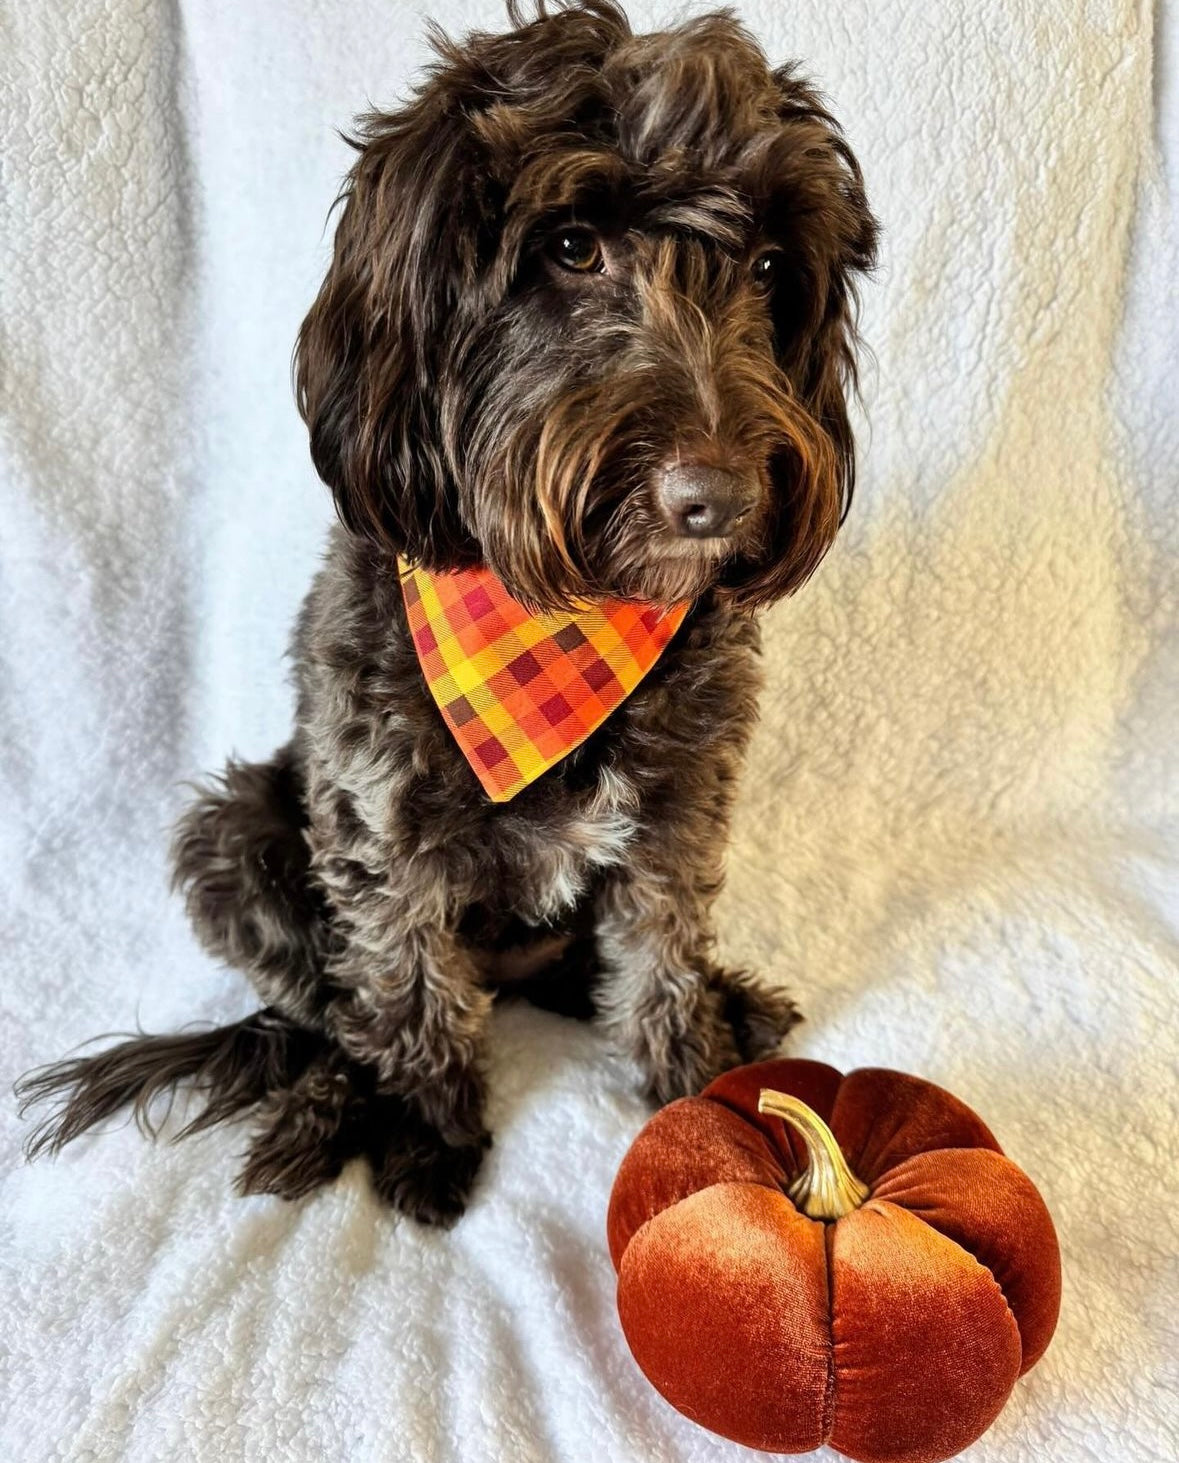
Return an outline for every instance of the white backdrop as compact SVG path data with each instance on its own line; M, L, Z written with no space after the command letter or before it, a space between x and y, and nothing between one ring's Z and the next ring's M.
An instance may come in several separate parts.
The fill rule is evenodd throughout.
M739 7L775 58L803 57L845 122L885 229L882 267L865 295L867 409L861 490L847 531L810 588L769 618L766 710L746 784L722 920L727 950L789 981L810 1016L793 1049L841 1065L887 1064L927 1074L972 1101L1042 1188L1061 1231L1066 1293L1058 1337L972 1460L1145 1460L1177 1457L1176 1068L1179 453L1173 192L1179 153L1174 17L1164 3L764 1ZM0 1072L7 1079L101 1031L233 1018L253 1004L243 982L199 954L166 887L165 836L190 777L237 753L263 756L286 735L290 708L282 650L330 517L288 389L289 349L326 261L325 214L350 156L334 132L368 103L391 103L423 58L419 9L365 0L70 0L69 6L0 0L0 922ZM748 1455L673 1415L636 1374L617 1329L602 1223L613 1170L644 1115L629 1072L588 1028L514 1009L493 1024L492 1152L470 1214L452 1235L427 1234L378 1210L359 1171L302 1206L229 1196L240 1130L154 1147L125 1127L26 1168L11 1099L0 1100L0 1456L13 1459L405 1460L409 1463L721 1463ZM430 10L449 28L501 22L491 0L440 0ZM631 13L644 25L670 11L641 3Z

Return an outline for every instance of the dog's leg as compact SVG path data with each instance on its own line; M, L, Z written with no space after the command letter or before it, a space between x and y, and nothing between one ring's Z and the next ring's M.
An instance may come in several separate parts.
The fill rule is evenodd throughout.
M330 780L317 780L311 801L303 771L286 748L269 764L230 764L219 785L206 788L178 825L174 849L175 874L197 934L210 952L242 969L279 1015L318 1034L321 1052L306 1072L257 1095L261 1118L240 1181L242 1189L294 1197L331 1178L356 1152L368 1154L378 1191L398 1208L435 1223L457 1217L488 1140L482 1122L482 1085L475 1054L491 1000L457 935L447 927L449 902L442 874L411 874L383 830L365 825L351 799Z
M611 1030L620 1048L639 1060L650 1096L661 1103L696 1092L727 1066L768 1056L800 1017L791 998L743 972L725 970L715 963L710 907L720 885L719 863L707 857L693 859L692 846L664 830L660 845L636 850L636 858L607 885L600 900L598 933L603 972L596 996L603 1023Z
M247 974L265 1003L279 1009L297 1023L316 1027L321 1003L323 969L330 940L330 920L320 891L311 877L303 783L289 746L264 763L230 762L221 777L203 787L177 823L172 847L173 885L182 890L193 931L210 954Z
M365 1142L377 1193L396 1208L426 1222L447 1224L460 1216L489 1139L483 1120L484 1086L478 1060L492 997L479 984L476 966L453 932L441 928L407 929L378 901L365 907L366 938L353 931L353 941L331 969L331 978L348 992L333 1003L329 1015L332 1032L346 1052L375 1073L376 1093Z
M424 1117L417 1101L391 1094L375 1093L365 1106L362 1146L372 1167L374 1185L379 1197L395 1209L425 1223L448 1228L463 1214L484 1153L492 1141L480 1123L477 1134L452 1142L445 1140L439 1127ZM483 1107L481 1088L478 1103L468 1110L472 1116Z
M377 1193L399 1210L430 1223L450 1223L461 1213L489 1138L483 1123L484 1086L479 1061L492 997L480 983L478 965L447 919L449 904L445 882L436 871L416 873L395 857L381 859L382 839L356 830L347 857L337 852L316 861L335 912L338 947L327 964L326 985L333 992L324 1008L324 1025L350 1059L370 1075L373 1093L365 1112L362 1145L370 1160Z
M338 1046L326 1040L319 1054L291 1082L271 1088L260 1104L256 1129L236 1184L241 1194L269 1193L288 1200L301 1198L337 1177L345 1162L361 1152L361 1112L365 1100L358 1088L357 1073Z

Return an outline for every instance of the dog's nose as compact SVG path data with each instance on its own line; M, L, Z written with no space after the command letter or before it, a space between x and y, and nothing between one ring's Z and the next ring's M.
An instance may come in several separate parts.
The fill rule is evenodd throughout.
M724 469L695 464L675 464L664 469L658 480L656 492L659 507L669 526L680 536L699 539L725 537L731 534L755 506L758 498L757 484Z

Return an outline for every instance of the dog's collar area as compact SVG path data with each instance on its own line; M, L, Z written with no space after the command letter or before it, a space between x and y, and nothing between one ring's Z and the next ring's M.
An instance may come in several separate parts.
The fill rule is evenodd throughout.
M617 709L651 670L689 611L687 602L668 607L606 599L568 611L532 612L513 598L493 572L485 567L436 574L401 560L399 574L412 638L427 686L446 723L490 799L506 802L573 751Z

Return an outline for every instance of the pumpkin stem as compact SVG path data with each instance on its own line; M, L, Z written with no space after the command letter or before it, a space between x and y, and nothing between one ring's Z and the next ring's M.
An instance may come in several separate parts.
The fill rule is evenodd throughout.
M833 1221L859 1208L869 1196L870 1190L850 1169L835 1137L825 1122L806 1104L797 1098L771 1089L761 1089L757 1111L781 1117L801 1136L807 1151L808 1164L786 1189L787 1196L804 1215L817 1220Z

